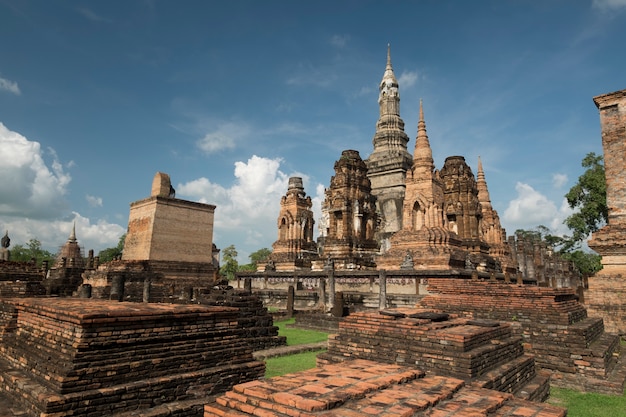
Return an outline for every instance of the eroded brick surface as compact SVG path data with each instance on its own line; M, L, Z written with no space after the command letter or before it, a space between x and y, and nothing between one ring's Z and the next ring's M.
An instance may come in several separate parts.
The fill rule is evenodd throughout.
M566 416L566 410L559 407L517 399L510 394L481 388L466 386L463 380L451 377L428 375L413 367L379 363L365 360L353 360L338 364L331 364L310 370L261 381L255 381L238 385L212 403L205 406L204 417L239 417L252 415L266 417L299 416L350 417L379 416L392 417L407 416L445 416L468 417L491 415L498 416L517 416L558 417Z

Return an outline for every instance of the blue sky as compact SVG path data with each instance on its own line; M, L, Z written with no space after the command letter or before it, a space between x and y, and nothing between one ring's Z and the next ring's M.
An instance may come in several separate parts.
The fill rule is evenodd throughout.
M65 242L74 222L80 245L96 251L116 245L127 226L130 202L148 197L155 172L169 173L179 198L216 204L214 241L221 249L234 243L244 263L250 253L276 241L279 203L291 175L303 176L306 192L314 199L316 212L342 150L357 149L365 160L370 154L378 113L378 85L385 69L387 44L391 44L392 65L400 84L401 110L412 153L415 141L419 101L423 99L426 124L437 169L449 155L463 155L474 171L481 156L493 204L510 235L517 229L546 225L557 233L566 231L561 222L570 212L562 197L582 173L581 160L589 152L602 153L598 113L591 97L626 88L626 0L466 1L148 1L58 1L0 0L0 229L8 229L13 244L23 244L36 237L52 252Z

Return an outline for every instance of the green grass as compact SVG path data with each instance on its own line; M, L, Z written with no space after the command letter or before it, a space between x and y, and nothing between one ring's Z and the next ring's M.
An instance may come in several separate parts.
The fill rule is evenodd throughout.
M328 340L328 333L317 331L307 330L291 327L287 327L287 325L293 325L295 321L294 317L289 319L275 322L274 325L279 328L279 335L287 337L287 346L293 346L303 344L320 342Z
M265 377L269 378L286 374L293 373L308 369L315 368L316 364L316 356L324 351L312 351L310 352L305 352L286 356L270 358L265 361L266 365L266 370Z
M573 390L551 387L551 394L548 403L558 406L568 408L568 417L626 417L626 395L618 396L613 396L590 393L581 393Z

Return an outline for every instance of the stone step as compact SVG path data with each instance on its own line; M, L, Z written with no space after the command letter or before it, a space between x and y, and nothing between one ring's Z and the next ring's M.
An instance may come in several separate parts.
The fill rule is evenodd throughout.
M264 371L264 364L258 361L207 368L198 371L145 379L141 381L123 383L112 387L88 390L62 395L32 379L22 371L13 367L0 357L0 388L17 408L25 410L29 414L34 416L45 415L49 417L58 417L65 416L68 410L72 410L73 415L112 415L130 410L144 409L147 416L151 415L148 410L156 406L171 407L182 407L185 401L192 403L209 395L225 391L241 380L241 375L248 380L260 378Z
M534 361L531 355L526 354L519 357L503 363L477 378L471 380L471 385L483 388L492 389L503 392L514 393L518 392L524 389L528 383L536 377Z
M613 353L614 363L611 367L611 370L606 373L606 376L597 376L592 372L586 374L582 373L573 374L555 371L551 379L551 384L558 387L569 388L584 392L592 392L609 395L623 395L626 387L626 353L617 351Z

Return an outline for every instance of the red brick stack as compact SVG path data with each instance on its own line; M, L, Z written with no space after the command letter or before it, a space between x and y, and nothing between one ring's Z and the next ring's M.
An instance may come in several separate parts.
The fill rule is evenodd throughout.
M15 299L2 302L0 327L3 331L0 347L0 388L31 415L65 416L114 415L133 410L150 409L156 417L161 407L165 415L175 409L185 410L175 415L188 416L197 415L210 395L226 391L235 384L259 378L264 375L264 364L253 360L251 347L241 336L237 324L237 310L233 308L186 305L143 304L73 299Z
M204 417L239 417L250 416L285 417L290 416L313 417L415 416L419 415L464 417L485 416L513 416L566 417L566 409L520 399L509 394L483 388L466 386L463 380L450 377L427 375L422 371L412 367L361 360L354 360L339 364L329 364L318 368L261 381L254 381L238 385L212 403L206 405Z
M619 335L604 333L603 319L587 317L587 310L579 303L574 289L564 288L560 289L474 280L429 279L429 295L419 302L422 307L470 317L511 322L517 334L523 337L525 350L535 355L535 360L540 367L551 370L555 373L551 381L557 385L574 388L579 390L622 395L626 376L626 364L619 360Z
M521 396L535 400L545 400L549 391L549 377L536 374L533 358L524 354L520 336L513 335L509 324L492 321L450 317L446 314L436 313L415 309L394 309L378 312L363 312L350 315L339 324L339 332L329 338L328 352L318 356L318 364L340 362L346 359L365 359L385 363L394 363L417 367L433 374L450 376L473 382L481 387L486 387L504 392L517 393Z

